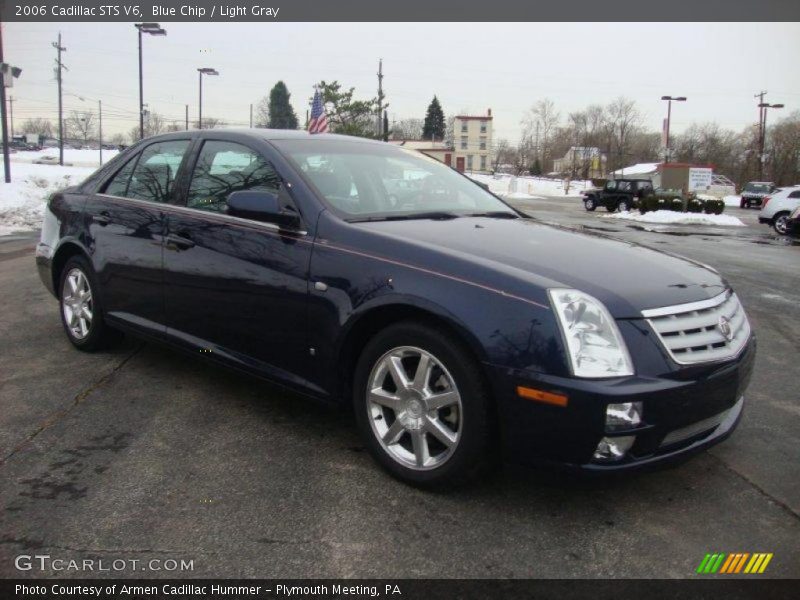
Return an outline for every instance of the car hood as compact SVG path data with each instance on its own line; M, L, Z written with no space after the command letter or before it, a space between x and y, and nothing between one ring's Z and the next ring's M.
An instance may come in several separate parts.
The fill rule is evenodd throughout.
M398 242L437 251L462 265L467 262L470 277L479 283L492 284L501 283L503 278L526 281L540 287L567 287L581 290L601 300L615 318L641 318L641 310L705 300L718 295L727 289L727 283L713 269L700 263L599 234L582 232L541 223L533 219L500 219L464 217L451 220L420 220L369 222L358 225L380 236L389 237ZM417 256L427 256L427 252L413 253Z

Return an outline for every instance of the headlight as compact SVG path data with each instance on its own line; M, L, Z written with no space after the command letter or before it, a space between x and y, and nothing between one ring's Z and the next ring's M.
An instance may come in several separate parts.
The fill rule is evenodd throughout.
M589 295L574 289L550 289L549 294L565 339L573 373L576 377L591 378L626 376L634 374L633 365L624 342L614 320L601 302Z

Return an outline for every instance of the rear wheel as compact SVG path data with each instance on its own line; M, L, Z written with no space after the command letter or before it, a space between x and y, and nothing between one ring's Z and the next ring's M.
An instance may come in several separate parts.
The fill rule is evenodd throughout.
M359 359L355 375L354 406L359 430L371 454L392 475L410 484L433 487L463 484L485 472L491 461L490 444L493 430L488 392L480 374L479 366L466 350L448 332L416 322L408 321L391 326L378 334L368 343Z
M788 212L784 212L776 215L773 220L773 227L776 232L781 235L785 235L788 233L789 227L790 214Z
M86 351L92 351L107 347L120 338L120 333L108 327L104 322L102 308L98 297L93 269L87 259L82 256L74 256L67 260L61 274L59 290L60 311L62 323L69 340L76 348Z

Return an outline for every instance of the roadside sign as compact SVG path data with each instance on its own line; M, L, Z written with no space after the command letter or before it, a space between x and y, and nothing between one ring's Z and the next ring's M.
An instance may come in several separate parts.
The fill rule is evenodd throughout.
M709 168L690 168L689 171L688 191L704 191L710 189L712 182L713 169Z

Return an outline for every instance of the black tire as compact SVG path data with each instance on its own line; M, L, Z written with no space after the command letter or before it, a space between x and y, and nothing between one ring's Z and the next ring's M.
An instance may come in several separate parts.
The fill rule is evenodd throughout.
M786 212L782 212L775 215L772 222L774 230L780 235L788 235L789 229L790 213Z
M745 209L745 208L749 208L749 202L743 199L740 199L740 208Z
M594 211L597 207L597 206L596 202L594 198L586 198L584 201L584 206L586 210L590 212Z
M366 345L359 358L354 376L353 401L357 425L367 448L376 461L392 475L404 482L424 488L444 488L460 486L485 474L496 459L493 443L498 443L493 407L487 385L482 376L480 365L463 345L446 330L414 321L404 321L388 327L373 337ZM392 450L383 446L377 428L379 423L390 426L389 417L384 421L383 413L376 415L367 395L370 379L388 353L399 348L410 348L423 350L440 362L454 382L461 400L458 409L460 416L457 441L442 464L422 470L408 466L391 454ZM410 445L411 432L405 429L393 446ZM421 418L425 419L432 412L424 412ZM431 382L437 381L436 376L432 375Z
M103 319L103 311L98 292L98 287L94 271L85 256L77 255L68 259L60 275L59 288L59 312L64 329L68 339L79 350L90 352L107 348L117 342L123 336L120 332L109 327ZM66 296L70 298L76 297L70 293L68 279L79 272L84 277L90 293L90 299L85 302L91 314L91 319L83 319L86 326L85 336L75 329L81 329L74 321L72 325L67 321L67 311L64 306L72 304Z

